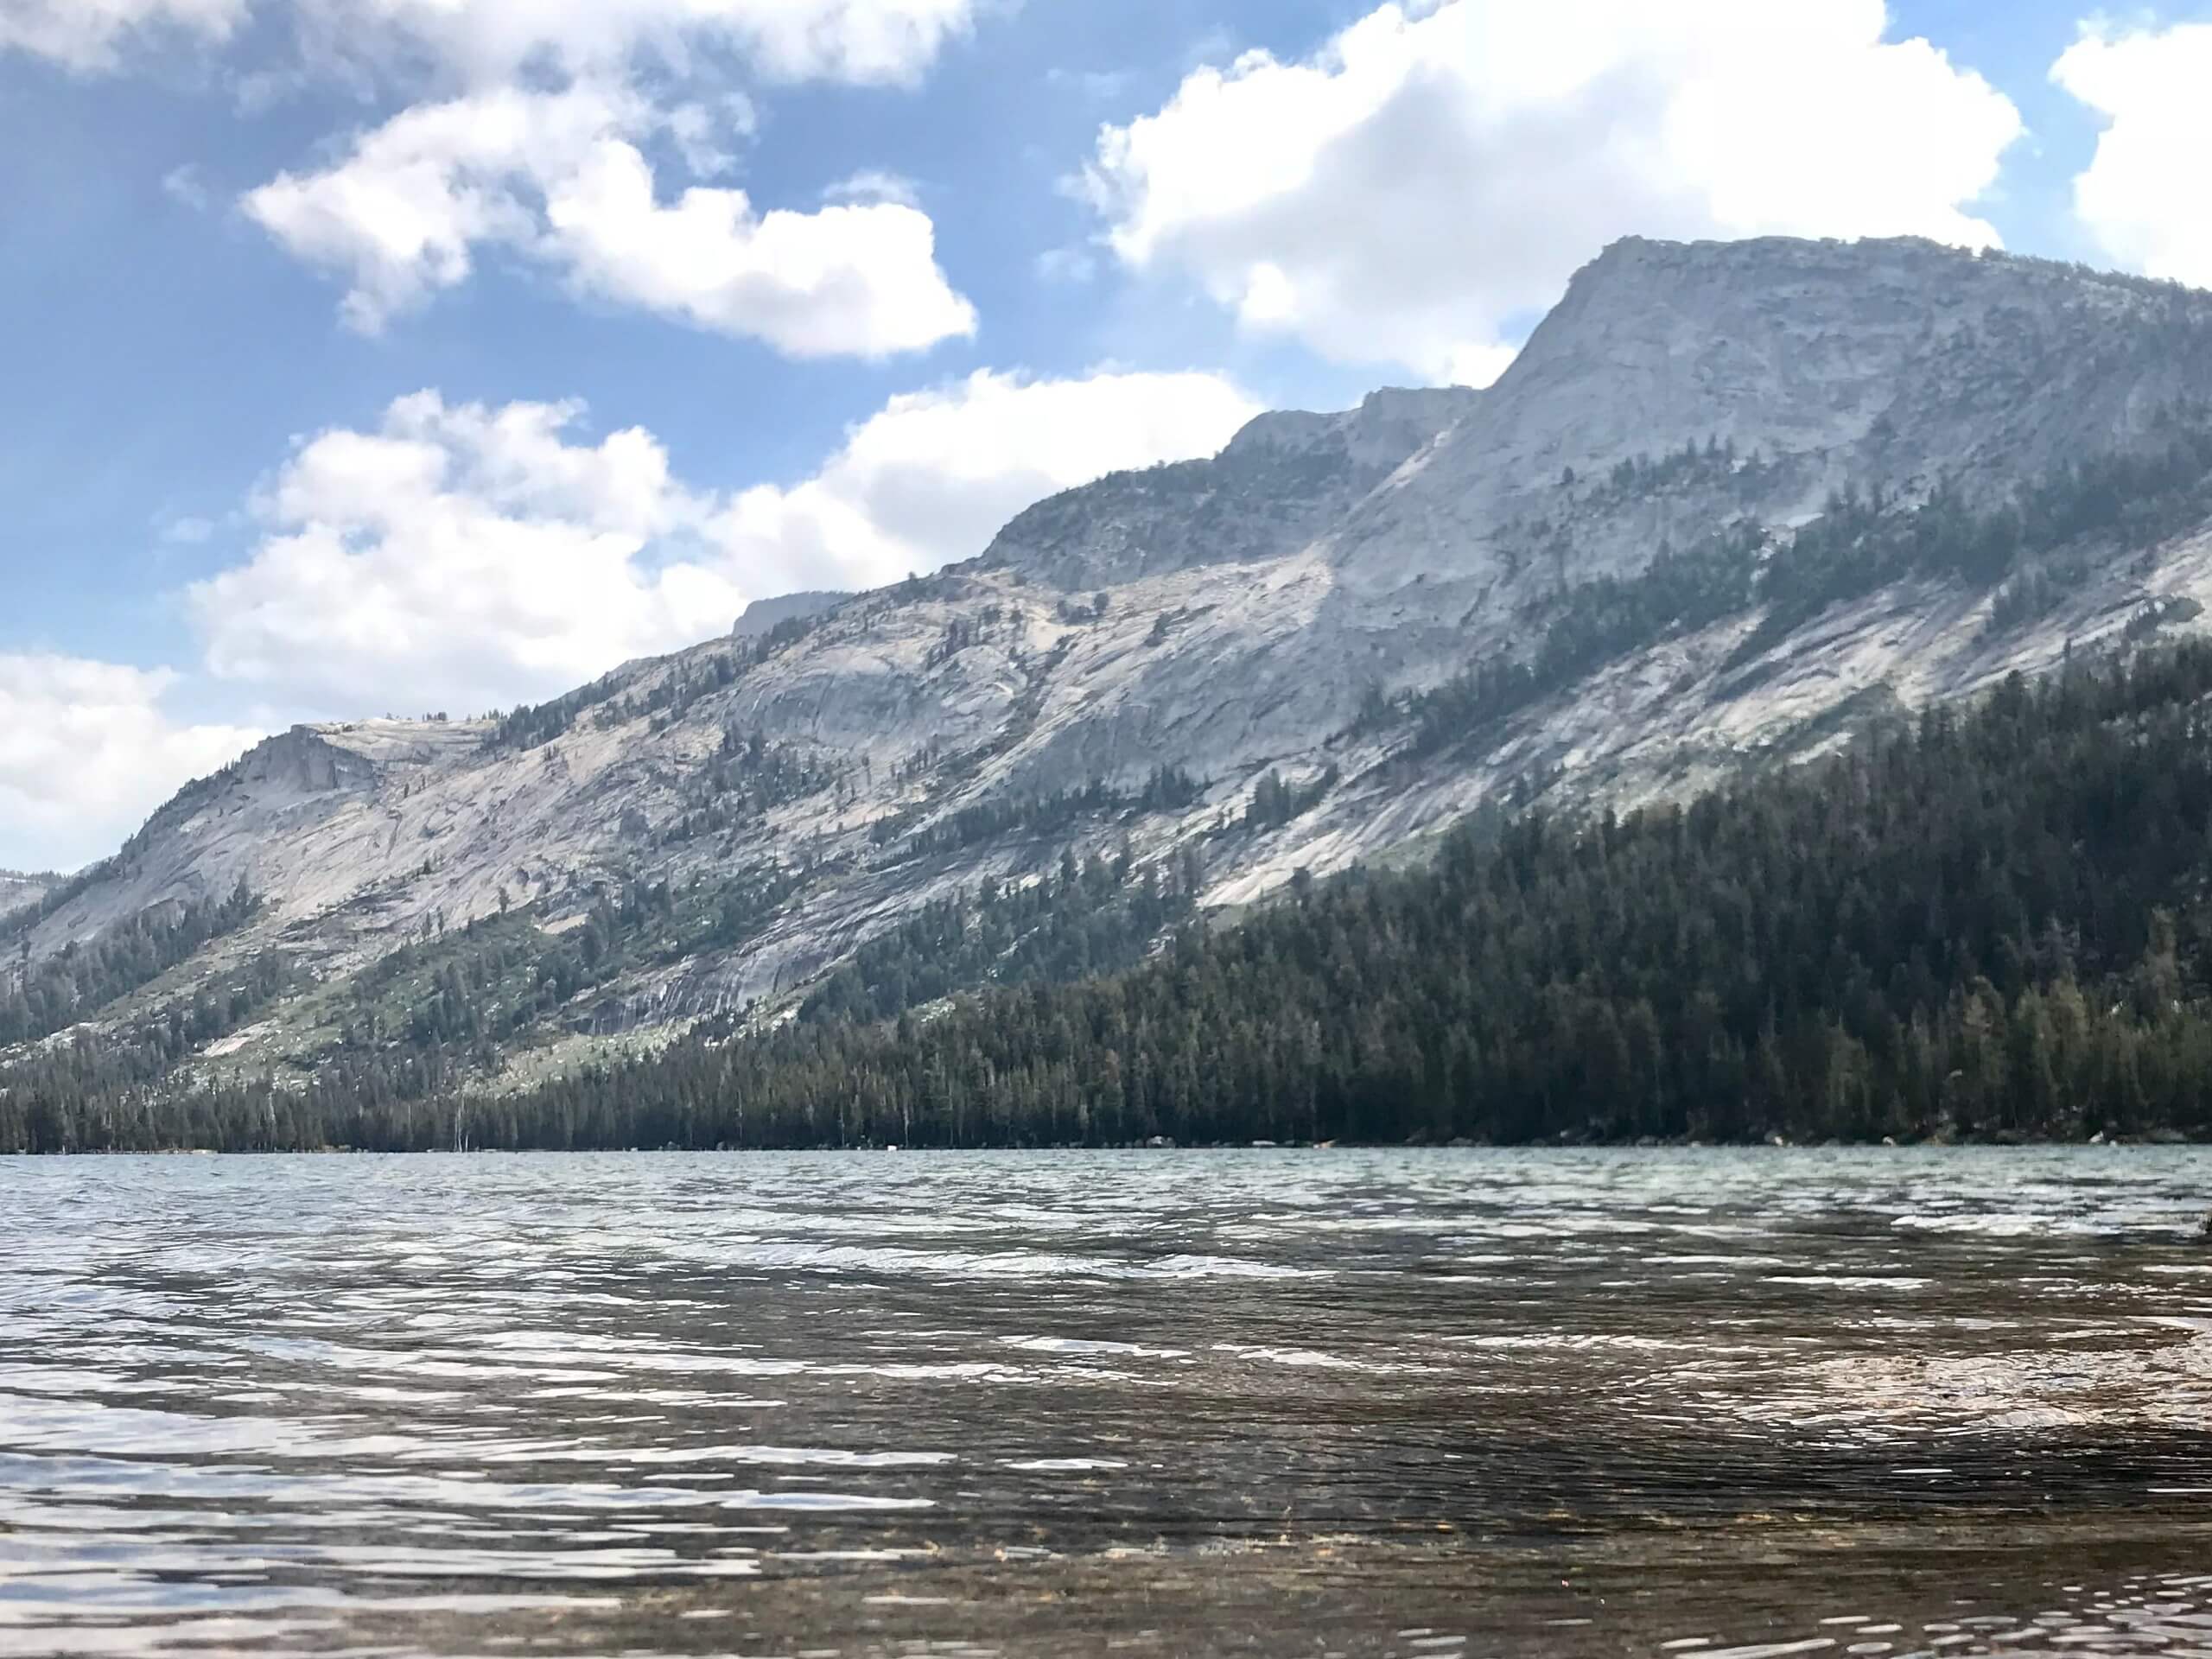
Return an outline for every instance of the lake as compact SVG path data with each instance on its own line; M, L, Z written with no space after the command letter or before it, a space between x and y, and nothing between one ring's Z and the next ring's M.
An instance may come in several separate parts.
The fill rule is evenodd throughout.
M852 1655L1595 1655L2212 1654L2212 1249L2190 1236L2212 1200L2212 1154L2188 1148L1336 1152L0 1160L0 1651Z

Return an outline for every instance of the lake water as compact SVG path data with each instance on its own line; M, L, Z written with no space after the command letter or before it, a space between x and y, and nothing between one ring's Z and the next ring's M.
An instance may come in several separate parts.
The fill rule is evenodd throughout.
M0 1160L0 1653L677 1654L1598 1655L2212 1654L2212 1249L2189 1236L2212 1199L2212 1157L2192 1150L2088 1148L1872 1152L1326 1152Z

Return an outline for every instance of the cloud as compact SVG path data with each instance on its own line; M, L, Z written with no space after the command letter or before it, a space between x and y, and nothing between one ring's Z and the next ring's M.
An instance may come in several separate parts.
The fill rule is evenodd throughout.
M989 0L0 0L0 41L89 70L118 67L124 44L167 32L221 42L253 19L259 35L289 27L298 56L239 75L240 94L257 100L332 78L366 100L391 87L413 101L327 166L287 171L242 198L243 209L296 256L349 279L342 315L363 333L468 279L485 249L508 251L554 267L582 296L650 310L720 333L759 338L791 356L894 356L975 332L976 315L936 264L934 225L890 174L866 175L813 212L763 211L742 190L693 187L665 198L645 147L657 142L680 157L691 181L716 180L735 169L737 143L753 135L757 112L738 79L912 86ZM204 207L205 182L189 164L162 181L180 204Z
M933 221L909 204L883 200L829 205L811 213L777 210L758 214L741 190L693 187L669 205L658 200L650 167L638 149L625 142L601 142L574 174L547 188L548 247L585 293L649 309L714 332L760 338L788 356L887 358L975 334L977 318L971 304L951 289L935 258Z
M751 100L740 92L726 92L711 103L695 101L679 105L668 111L663 121L669 137L694 177L704 179L721 176L736 169L739 159L727 141L753 137L758 128L758 112Z
M1256 407L1233 387L1211 375L1104 372L1082 380L1037 380L985 372L938 390L900 396L857 428L816 475L787 489L765 486L733 494L694 488L672 475L664 448L635 428L588 442L578 404L449 404L432 391L398 399L373 430L330 429L302 442L252 503L264 534L247 561L186 589L208 673L279 703L329 715L404 704L476 712L564 691L634 656L672 650L725 631L749 600L799 588L874 586L981 552L1004 520L1039 496L1116 468L1212 453Z
M874 587L981 553L1005 522L1035 500L1112 471L1214 454L1260 408L1221 377L1203 373L1102 372L1084 378L1036 380L986 371L938 389L904 395L849 432L845 444L814 477L791 488L760 486L739 493L709 528L734 564L767 583L766 589Z
M202 170L195 163L186 163L170 169L162 179L162 187L165 194L181 205L196 213L205 213L211 205L211 197L206 184Z
M826 187L821 198L826 202L893 202L915 208L919 206L919 190L914 182L902 175L881 169L865 169Z
M292 252L313 264L347 272L353 282L343 304L349 322L373 333L391 315L421 305L431 293L467 281L480 243L534 245L543 237L543 202L528 200L524 190L537 179L575 175L601 143L620 143L620 133L645 124L645 113L626 93L582 87L553 95L505 89L408 110L357 139L346 160L320 173L283 175L243 197L243 210Z
M717 333L757 338L791 357L889 357L974 333L976 316L936 264L932 221L912 205L884 200L838 203L811 213L757 211L743 190L695 186L664 201L639 143L666 127L668 118L626 89L587 84L551 93L504 86L405 111L357 140L346 158L321 172L283 175L245 196L243 209L296 256L350 279L341 313L353 327L367 333L472 276L480 248L505 249L555 269L579 295L652 311ZM689 123L677 135L679 143L702 142Z
M550 69L572 79L604 75L648 57L677 69L695 68L700 57L734 53L767 78L787 81L824 79L865 85L912 86L946 46L972 31L978 0L296 0L302 33L311 59L389 72L428 61L451 79L474 86L514 83L526 73Z
M683 556L688 540L712 505L671 478L663 447L639 429L616 432L593 444L571 439L583 411L577 404L452 405L429 391L398 399L375 431L328 430L303 443L254 503L266 533L248 562L188 588L186 600L213 676L338 713L403 702L474 711L545 695L589 678L631 656L674 648L727 627L745 598L726 572Z
M701 54L739 54L759 73L785 81L826 79L858 84L912 85L949 42L972 32L978 0L0 0L0 49L23 49L84 72L117 68L125 45L174 33L219 43L232 36L253 13L291 18L310 67L414 76L426 70L450 84L512 83L526 73L555 69L572 77L620 69L645 56L680 70Z
M245 19L248 0L0 0L0 53L13 48L48 58L81 73L117 69L128 46L149 44L168 34L219 41L227 39Z
M145 670L57 655L0 653L0 868L72 868L113 850L151 810L186 782L218 768L257 741L262 734L241 728L180 723L162 706L176 677L166 670Z
M1997 232L1970 213L2022 127L2012 102L1924 41L1887 41L1882 0L1711 0L1662 6L1643 0L1417 0L1375 10L1307 60L1286 63L1262 51L1193 73L1158 112L1104 130L1077 188L1105 219L1107 245L1131 269L1185 272L1253 331L1292 335L1338 362L1396 362L1431 378L1482 381L1504 365L1515 319L1555 299L1572 270L1622 233L1682 236L1920 234L1967 245L1994 244Z
M2075 215L2116 262L2155 276L2212 288L2212 215L2206 207L2205 159L2212 155L2212 105L2205 92L2212 84L2212 22L2120 30L2101 23L2084 24L2081 38L2053 65L2051 78L2062 89L2107 119L2090 163L2073 181Z

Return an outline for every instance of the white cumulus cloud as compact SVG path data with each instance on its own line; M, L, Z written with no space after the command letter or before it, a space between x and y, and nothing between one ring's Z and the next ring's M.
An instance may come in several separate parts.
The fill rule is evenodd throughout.
M500 248L551 267L579 294L677 318L698 327L761 340L790 357L888 357L974 333L976 316L936 264L932 221L909 203L884 200L836 203L809 213L758 210L742 190L696 186L664 200L639 141L664 128L667 118L625 89L590 84L548 93L503 86L408 110L359 138L345 158L322 171L283 175L245 196L244 210L295 255L350 279L342 312L352 325L366 332L472 276L480 249Z
M163 707L177 677L166 670L145 670L60 655L0 653L0 868L70 868L113 851L155 808L185 783L226 764L262 735L245 728L181 722Z
M211 41L226 40L246 18L247 0L0 0L0 51L14 48L48 58L79 72L108 71L118 67L127 46L151 44L165 34Z
M1573 270L1618 235L1918 234L1972 246L1998 240L1971 206L1996 180L2001 156L2023 129L2012 102L1923 40L1890 41L1882 0L1413 0L1373 10L1306 60L1284 62L1262 51L1192 73L1158 112L1105 130L1078 185L1105 219L1107 245L1130 268L1185 271L1251 329L1292 334L1336 361L1399 363L1429 378L1483 382L1504 366L1515 320L1554 300Z
M473 712L543 695L585 680L631 656L677 647L727 626L744 597L727 575L681 556L685 535L702 522L710 505L671 478L664 450L649 433L632 428L589 444L571 436L582 412L575 404L448 405L434 391L398 399L375 431L327 430L302 446L255 503L267 532L247 563L189 587L186 596L213 675L334 711L436 706Z
M767 581L766 591L877 586L979 554L1006 521L1036 499L1114 471L1214 454L1260 408L1232 383L1209 373L1103 372L1080 378L1041 380L984 370L941 388L899 396L849 432L842 448L811 478L791 488L762 486L739 493L715 518L711 531L736 566Z
M634 428L589 441L576 404L450 404L433 391L399 398L372 430L329 429L302 443L253 502L264 534L246 561L186 590L209 674L278 705L326 715L403 708L474 712L556 695L634 656L671 650L724 632L749 600L798 588L871 587L981 552L1004 520L1039 496L1116 469L1212 453L1256 407L1236 388L1209 374L1109 372L1063 381L984 372L937 390L900 396L854 429L816 474L793 486L726 492L686 485L652 434Z
M2212 22L2120 30L2105 24L2085 25L2080 39L2056 61L2050 77L2063 90L2107 119L2089 166L2073 181L2075 214L2107 254L2118 263L2155 276L2212 288L2212 201L2204 176L2212 148Z

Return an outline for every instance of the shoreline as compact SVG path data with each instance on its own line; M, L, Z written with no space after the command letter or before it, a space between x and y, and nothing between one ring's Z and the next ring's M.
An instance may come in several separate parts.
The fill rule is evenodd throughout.
M2139 1135L2066 1138L2012 1135L1911 1140L1790 1141L1779 1138L1738 1141L1586 1140L1516 1142L1405 1141L1135 1142L1039 1147L1005 1143L965 1146L798 1145L779 1147L427 1147L381 1149L346 1147L224 1149L210 1147L94 1147L39 1153L20 1148L0 1150L0 1160L119 1157L386 1157L677 1155L692 1156L945 1154L1017 1154L1043 1157L1132 1152L1368 1153L1383 1151L1418 1153L1709 1152L2010 1151L2212 1149L2212 1136L2158 1132Z

